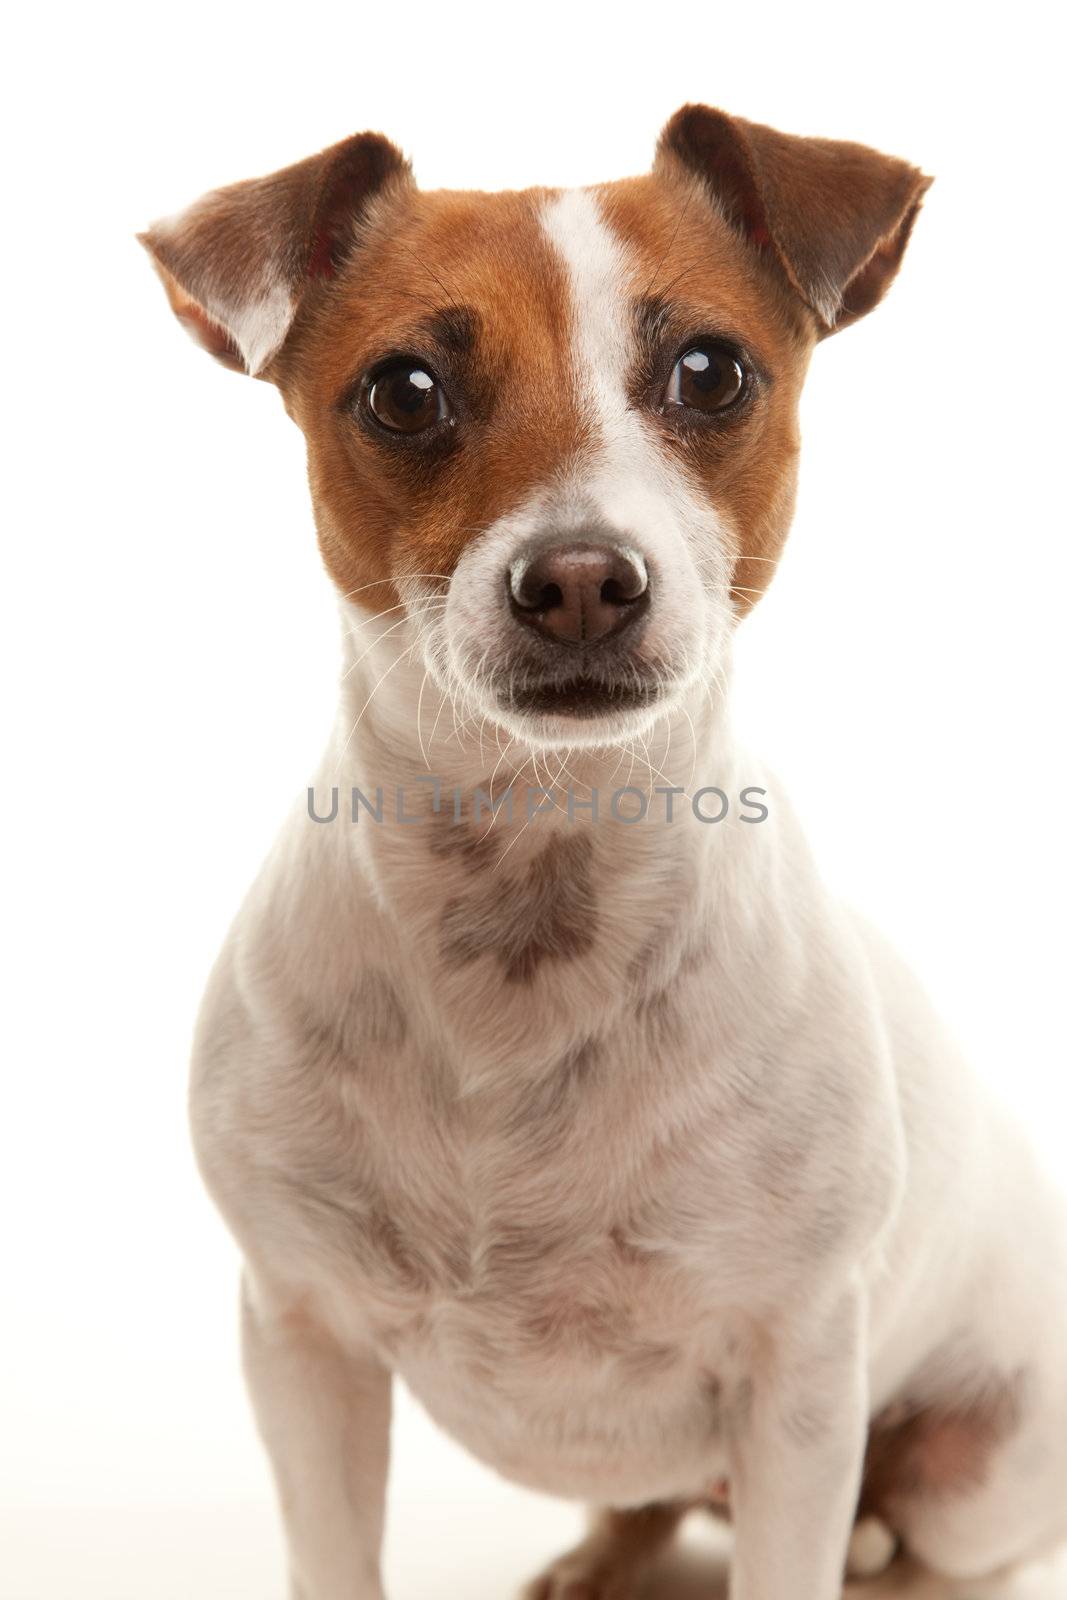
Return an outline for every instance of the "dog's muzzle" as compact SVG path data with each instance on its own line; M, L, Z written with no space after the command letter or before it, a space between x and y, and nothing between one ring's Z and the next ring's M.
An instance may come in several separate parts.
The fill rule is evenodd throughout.
M635 654L653 600L647 561L632 545L602 538L533 541L512 558L504 578L512 644L509 680L501 695L511 710L545 715L598 716L646 705L659 694L659 683Z

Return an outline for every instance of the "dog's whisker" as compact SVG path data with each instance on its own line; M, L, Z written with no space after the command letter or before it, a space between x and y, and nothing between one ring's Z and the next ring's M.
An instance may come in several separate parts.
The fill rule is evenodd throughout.
M524 825L519 828L513 837L501 852L491 870L495 873L502 866L503 862L513 847L526 832L533 821L533 815L530 815ZM534 777L537 776L535 763Z
M695 726L688 710L684 705L679 705L678 709L689 725L692 747L692 757L689 775L686 786L686 798L691 800L693 788L695 781L698 756L698 744Z
M670 713L666 713L661 720L665 723L665 744L662 759L664 768L669 769L669 761L671 748L673 725L673 719Z
M448 602L442 597L434 597L430 596L412 606L403 601L366 616L359 617L354 627L346 627L347 637L354 637L379 619L399 610L405 610L411 616L419 615L426 605L443 606Z
M628 742L628 748L630 756L630 763L625 784L621 787L629 787L633 774L634 767L636 759L636 751L632 737Z
M399 575L397 579L387 578L376 579L356 588L342 593L341 598L347 600L369 588L384 586L392 586L397 582L419 579L439 579L445 582L450 582L450 575L436 572L423 572Z
M428 773L432 770L426 746L423 739L421 720L424 694L429 675L429 668L425 668L421 682L416 709L416 727L421 756Z
M405 616L378 635L372 642L349 666L341 676L340 681L342 685L359 666L378 646L385 639L408 624L411 619ZM416 639L415 644L419 643Z
M515 741L514 735L508 742L501 753L490 777L488 789L492 814L491 820L487 832L492 830L496 823L498 814L495 808L495 798L494 789L496 777L501 765L505 760Z
M334 776L339 777L351 741L372 699L385 680L412 652L418 646L416 641L399 654L380 675L365 700L349 731L336 762Z
M443 714L446 704L454 704L453 695L449 689L442 696L439 704L437 714L431 731L429 743L432 748L436 738L441 718Z

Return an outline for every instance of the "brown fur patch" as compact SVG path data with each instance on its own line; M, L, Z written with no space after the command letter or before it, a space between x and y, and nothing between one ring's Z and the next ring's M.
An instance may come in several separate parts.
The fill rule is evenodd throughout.
M373 214L349 265L308 302L273 371L289 409L307 436L309 471L322 551L331 574L343 594L380 581L363 599L381 606L391 604L390 579L402 573L451 574L468 540L580 453L586 441L568 339L569 300L564 267L541 230L540 215L547 190L503 194L394 192ZM456 425L439 449L390 441L359 425L347 401L362 374L375 361L396 351L426 355L456 406ZM441 338L442 315L462 309L465 340Z
M310 480L323 556L338 587L379 608L396 602L390 580L405 573L451 574L468 540L578 459L592 441L581 409L569 335L570 291L564 267L542 231L540 215L549 191L493 195L395 190L379 204L347 269L309 299L272 373L307 437ZM604 216L635 261L633 403L655 419L664 352L704 333L728 334L753 353L764 376L756 402L735 427L683 436L664 426L663 448L727 519L738 539L733 599L740 613L748 609L770 581L792 516L799 439L795 409L816 332L812 316L773 269L754 254L679 168L605 185L595 191ZM375 438L358 424L344 403L362 371L391 349L425 353L460 405L450 444L439 449L408 448ZM655 291L660 341L653 352L641 340L643 290ZM441 319L451 306L463 312L463 350L439 335Z
M997 1381L968 1403L895 1404L873 1420L870 1431L860 1508L861 1515L875 1513L891 1523L901 1503L918 1498L927 1499L964 1495L980 1488L987 1481L993 1456L1019 1428L1022 1418L1023 1384L1021 1374L1013 1379Z

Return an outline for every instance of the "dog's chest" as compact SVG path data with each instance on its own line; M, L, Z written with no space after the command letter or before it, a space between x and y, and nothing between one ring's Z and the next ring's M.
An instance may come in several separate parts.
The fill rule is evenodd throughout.
M387 1359L441 1426L501 1473L545 1491L624 1502L658 1480L662 1494L696 1492L720 1441L725 1327L700 1300L700 1289L662 1256L632 1250L619 1231L597 1226L569 1240L552 1237L552 1228L503 1220L485 1229L476 1278L468 1284L445 1286L406 1310L382 1304L378 1332Z
M391 1207L392 1231L360 1268L364 1311L383 1358L407 1383L438 1423L494 1468L535 1488L624 1501L661 1473L663 1492L693 1492L714 1453L719 1431L725 1330L708 1301L707 1286L665 1251L640 1247L628 1235L613 1206L544 1185L501 1182L436 1200L437 1226L427 1231L425 1210L398 1200Z
M619 1171L605 1170L600 1183L589 1182L607 1154L596 1146L592 1118L566 1130L549 1124L471 1128L479 1114L459 1112L453 1119L440 1110L395 1138L392 1148L363 1153L347 1185L333 1190L331 1204L340 1208L333 1242L362 1288L376 1335L397 1359L425 1339L451 1347L454 1358L477 1369L486 1355L523 1364L574 1358L587 1348L642 1368L667 1361L670 1333L678 1328L676 1300L684 1273L665 1250L637 1240L630 1214L632 1198Z
M402 1376L439 1423L497 1469L539 1487L626 1499L630 1482L647 1486L649 1460L662 1458L663 1491L692 1492L718 1434L721 1397L728 1380L727 1333L710 1272L687 1247L685 1212L673 1205L634 1210L642 1193L655 1199L661 1180L626 1153L632 1130L616 1100L613 1127L586 1083L569 1112L559 1084L493 1107L435 1096L427 1074L413 1074L400 1137L396 1119L381 1113L392 1141L364 1141L364 1116L371 1121L374 1089L350 1090L348 1115L355 1134L347 1167L335 1159L299 1184L302 1229L319 1257L327 1244L332 1295L346 1302L388 1366Z

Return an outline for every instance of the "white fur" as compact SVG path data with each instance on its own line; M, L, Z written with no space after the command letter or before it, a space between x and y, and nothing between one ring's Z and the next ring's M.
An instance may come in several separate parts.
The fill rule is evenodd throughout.
M250 375L256 375L281 346L291 324L295 309L293 298L282 283L267 287L260 297L234 308L220 303L215 309L208 305L209 314L217 317L231 334L238 346Z
M974 1491L916 1511L905 1532L915 1552L948 1573L981 1575L1067 1537L1067 1220L1024 1143L963 1066L915 982L877 938L828 896L786 803L732 736L720 687L728 670L730 532L717 510L699 502L625 404L627 262L587 193L550 202L544 223L571 276L575 362L600 433L591 455L499 521L464 556L441 611L398 627L345 606L352 635L337 732L317 783L414 798L428 769L469 792L494 770L518 784L676 783L769 784L773 811L765 826L569 821L558 813L493 823L497 863L468 861L432 817L422 827L344 821L318 826L298 809L240 913L205 998L196 1047L194 1122L202 1170L247 1257L246 1353L256 1411L280 1481L298 1600L376 1600L391 1372L398 1372L453 1436L503 1473L545 1491L616 1505L700 1496L726 1475L737 1529L732 1600L838 1600L869 1417L900 1397L924 1401L1021 1374L1021 1423ZM589 506L624 534L637 528L662 590L661 643L676 677L659 716L605 726L576 750L555 730L498 715L478 659L494 646L484 603L509 554L548 511L578 522ZM577 956L558 939L526 982L505 979L496 948L572 898L587 868L593 941ZM537 887L546 852L582 846L548 896ZM458 926L481 953L457 960L443 931ZM511 897L529 909L525 925L499 920ZM432 583L406 597L432 606Z
M869 1516L857 1522L851 1538L847 1563L848 1576L856 1578L869 1578L880 1575L888 1568L896 1551L897 1541L880 1519Z

